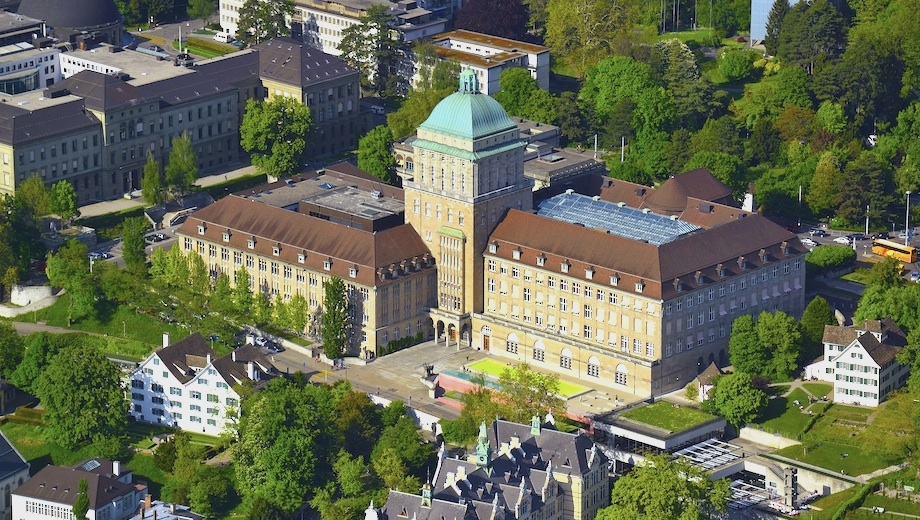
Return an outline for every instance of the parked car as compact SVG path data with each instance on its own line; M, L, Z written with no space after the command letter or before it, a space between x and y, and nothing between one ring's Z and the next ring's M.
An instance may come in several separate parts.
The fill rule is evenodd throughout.
M849 236L841 236L833 239L833 242L836 243L846 245L850 245L851 241Z
M817 237L825 237L829 235L823 230L819 229L813 229L809 231L810 235Z
M920 271L912 271L910 275L910 279L912 282L916 282L920 281Z
M889 233L885 232L880 232L878 233L872 234L870 238L875 239L889 239L890 237Z
M849 236L852 240L859 241L866 240L866 235L862 233L857 233Z
M810 238L803 238L802 240L801 238L801 243L806 246L811 247L817 246L817 242Z
M273 353L280 353L286 350L282 347L273 343L269 343L266 347L267 350Z
M161 47L157 45L151 45L147 48L150 50L156 52L164 52L164 48Z
M100 253L95 252L91 252L87 255L89 259L97 259L101 258L101 257Z
M158 242L163 241L167 239L166 235L162 233L154 233L156 234L147 235L145 239L151 242Z
M264 337L258 336L254 339L255 344L260 347L264 347L266 346L268 342L267 341Z

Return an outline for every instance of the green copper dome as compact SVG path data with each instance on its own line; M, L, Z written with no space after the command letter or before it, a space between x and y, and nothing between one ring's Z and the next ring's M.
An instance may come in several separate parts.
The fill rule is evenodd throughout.
M501 105L492 98L479 92L477 79L473 70L467 69L460 74L459 90L441 101L419 128L426 130L467 140L474 140L514 128L516 124L510 119Z

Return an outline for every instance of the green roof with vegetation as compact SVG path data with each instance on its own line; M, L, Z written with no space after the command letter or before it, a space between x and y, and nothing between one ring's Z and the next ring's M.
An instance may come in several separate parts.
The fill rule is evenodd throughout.
M716 418L715 416L694 408L678 405L663 401L659 401L652 404L630 410L621 414L620 417L643 423L673 432L680 431L705 423Z

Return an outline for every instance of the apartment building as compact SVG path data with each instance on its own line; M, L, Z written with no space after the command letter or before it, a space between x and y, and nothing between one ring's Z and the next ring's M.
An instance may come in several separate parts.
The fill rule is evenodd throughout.
M177 232L183 250L201 255L214 277L225 272L235 284L237 273L243 268L249 273L252 290L286 300L299 293L308 300L311 316L316 317L323 306L325 283L332 275L342 279L347 286L350 324L347 353L371 358L390 341L420 334L430 338L430 321L426 318L428 309L434 305L435 271L431 253L411 227L403 223L403 194L401 189L384 185L380 181L344 162L319 173L313 172L229 196L191 215Z
M906 335L893 320L887 318L883 320L867 320L857 326L848 327L827 325L823 335L824 353L819 360L805 368L805 377L831 382L834 386L834 402L876 407L892 392L904 385L909 377L909 366L900 364L895 357L907 344Z
M544 520L592 520L599 509L608 506L610 500L607 458L586 435L563 433L555 430L551 422L542 423L536 416L529 426L496 419L491 425L482 424L476 447L463 458L447 457L443 446L431 482L423 485L421 496L394 490L390 492L385 506L375 510L372 504L365 512L366 520L395 520L399 518L461 518L470 520L506 518Z
M201 335L196 333L174 343L170 343L168 334L164 334L163 346L145 359L131 374L131 415L138 421L165 425L216 436L235 428L240 414L240 396L235 388L238 384L251 384L256 388L280 374L258 348L252 345L243 346L224 356L218 356Z

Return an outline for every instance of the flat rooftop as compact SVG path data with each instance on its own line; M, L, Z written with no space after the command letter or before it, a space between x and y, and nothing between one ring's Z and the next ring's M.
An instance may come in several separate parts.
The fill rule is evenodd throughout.
M76 50L64 53L64 55L100 64L117 69L130 76L128 83L137 86L151 83L187 74L194 73L194 69L175 66L171 60L158 60L155 56L127 49L117 52L109 52L109 46L100 46L89 50Z
M305 198L304 202L311 203L323 208L327 208L347 214L356 216L366 219L373 220L402 213L404 209L404 201L391 197L387 197L380 191L367 191L351 186L335 186L325 182L320 184L322 191L309 198ZM323 185L333 186L329 188L323 188Z
M7 45L0 46L0 63L17 60L17 61L30 56L36 56L52 52L51 48L36 49L32 44L21 42Z
M70 94L54 98L44 96L44 90L40 89L22 93L15 95L0 94L0 103L12 106L16 106L23 109L33 111L58 105L76 100L81 100L84 98Z
M549 48L544 46L503 38L461 29L459 29L434 36L433 41L436 43L441 40L453 40L473 43L505 50L508 51L521 51L527 53L535 53L548 52Z
M546 182L550 182L576 176L586 172L597 171L601 173L605 172L605 164L601 161L593 158L592 152L579 153L575 151L563 149L553 149L547 153L527 152L525 156L524 170L525 176Z
M7 11L0 11L0 28L2 28L2 35L6 35L10 33L26 27L32 27L43 23L39 20ZM13 2L0 2L0 7L5 7L5 4L11 3Z
M462 50L444 47L435 42L435 50L443 59L453 59L463 64L468 64L485 68L500 66L504 63L516 59L523 58L526 54L519 52L501 52L487 56L485 56Z
M603 230L609 233L633 240L643 241L656 246L673 241L681 236L702 228L673 217L665 216L629 207L621 203L615 203L574 193L569 191L555 196L538 203L537 214L553 219Z

